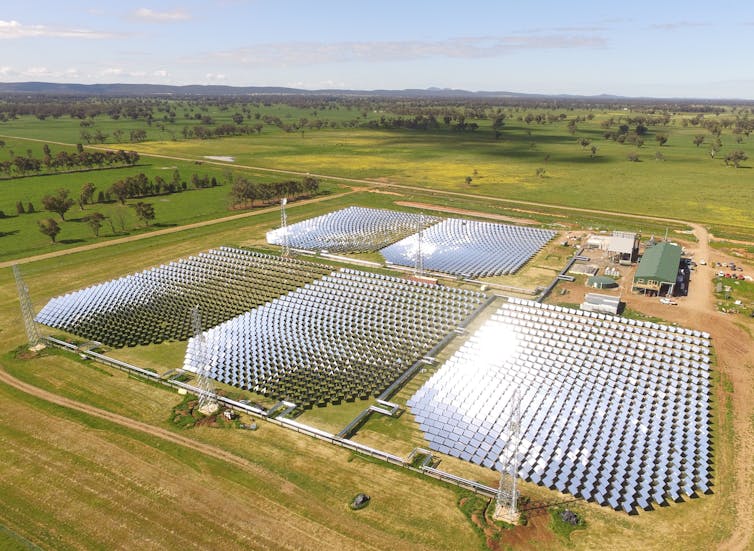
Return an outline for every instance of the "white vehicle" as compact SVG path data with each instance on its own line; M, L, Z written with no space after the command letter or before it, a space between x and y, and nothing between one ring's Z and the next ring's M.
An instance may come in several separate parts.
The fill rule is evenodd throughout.
M668 298L663 298L665 297L659 299L662 304L671 305L678 305L678 303Z
M698 262L699 265L706 265L707 263L705 259L700 259Z

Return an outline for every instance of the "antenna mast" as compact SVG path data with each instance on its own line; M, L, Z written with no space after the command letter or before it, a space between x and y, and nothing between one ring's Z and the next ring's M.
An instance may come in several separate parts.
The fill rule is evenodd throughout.
M34 347L40 344L40 338L35 321L33 306L29 295L28 288L22 278L18 265L14 264L12 268L16 283L21 308L22 316L29 346Z
M191 309L192 326L194 334L194 365L196 372L199 403L199 411L206 415L214 413L218 408L215 394L213 381L209 377L209 368L206 350L206 345L202 329L201 316L198 305Z
M495 517L514 524L518 524L518 509L517 505L519 494L517 488L518 473L520 458L519 451L520 445L521 399L518 387L514 391L510 404L510 414L506 429L506 442L500 457L502 466L500 483L497 498Z

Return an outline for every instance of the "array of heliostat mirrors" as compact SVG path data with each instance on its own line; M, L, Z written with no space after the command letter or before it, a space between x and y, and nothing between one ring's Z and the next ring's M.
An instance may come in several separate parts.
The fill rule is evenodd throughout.
M268 232L267 239L270 244L283 245L286 237L290 247L309 250L327 250L331 252L355 252L380 251L386 262L402 266L415 267L419 249L418 231L421 226L421 250L423 267L427 270L466 277L489 277L514 273L555 236L554 231L495 223L452 218L446 219L380 209L350 207Z
M407 402L434 450L499 470L514 389L521 398L520 478L629 512L710 490L709 379L709 335L697 331L509 299ZM37 316L38 322L116 347L188 339L191 334L191 309L199 304L205 333L202 353L191 339L183 366L194 370L200 361L218 381L310 406L378 395L484 303L486 295L349 269L335 271L324 265L224 247L52 299ZM549 231L353 207L289 226L289 246L345 252L381 249L386 259L411 266L415 262L418 226L422 226L422 248L426 268L461 275L487 275L515 271L555 235ZM272 243L280 238L280 231L267 235Z
M520 478L629 512L710 490L709 377L709 335L697 331L564 308L511 298L407 402L434 450L489 467L499 467L514 390L519 389L521 417Z

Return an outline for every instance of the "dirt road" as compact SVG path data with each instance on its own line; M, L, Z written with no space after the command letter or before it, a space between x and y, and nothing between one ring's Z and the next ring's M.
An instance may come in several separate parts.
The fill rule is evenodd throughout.
M60 406L81 412L116 424L184 447L233 465L254 475L269 477L271 473L248 460L220 448L191 439L162 428L142 422L52 393L17 379L8 373L0 366L0 382L35 397ZM313 521L260 494L255 498L265 502L265 507L272 511L284 511L286 516L295 515L300 522L289 522L285 528L298 532L301 536L310 538L311 548L318 548L322 547L334 549L349 548L362 548L366 546L365 542L353 540L347 536L321 524L317 526L319 533L316 537L304 528ZM280 484L289 484L289 482L281 478ZM323 531L329 535L323 539Z

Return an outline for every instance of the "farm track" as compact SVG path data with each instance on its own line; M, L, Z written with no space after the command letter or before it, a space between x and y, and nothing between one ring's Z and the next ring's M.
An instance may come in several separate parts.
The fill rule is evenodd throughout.
M36 398L104 420L195 451L234 466L256 476L276 476L261 467L246 459L215 446L191 439L162 428L142 422L58 395L22 381L8 374L0 364L0 382ZM258 493L255 498L265 502L270 511L279 511L281 519L284 515L296 517L296 522L288 522L286 528L298 532L300 536L311 541L312 547L337 549L346 548L363 548L378 549L360 541L355 540L320 523L317 523L316 535L310 530L312 521L279 503ZM288 484L286 480L280 479L279 485ZM323 538L323 532L328 534Z
M8 261L0 262L0 269L11 267L15 264L23 264L81 252L93 250L174 233L204 227L278 211L278 205L233 215L174 227L165 228L146 233L93 243L77 247L69 248ZM288 209L301 205L305 205L346 196L356 192L352 190L343 193L318 197L294 202L288 204Z

